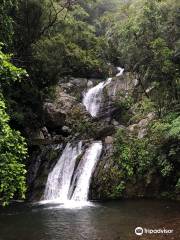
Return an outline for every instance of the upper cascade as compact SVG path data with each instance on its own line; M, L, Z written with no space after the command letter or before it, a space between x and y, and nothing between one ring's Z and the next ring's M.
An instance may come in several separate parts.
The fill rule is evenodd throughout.
M116 77L123 75L124 69L125 68L117 67L118 73L117 72Z
M86 108L86 109L90 114L93 117L97 117L102 104L103 95L103 91L104 87L111 83L112 79L113 78L109 78L105 81L101 82L97 85L89 89L84 95L83 99L83 103ZM118 74L117 72L116 77L123 75L124 69L125 68L117 67Z
M83 101L84 106L85 106L87 111L91 114L92 117L97 117L102 102L103 88L111 82L112 78L108 78L105 82L100 82L99 84L92 88L88 90L84 96Z

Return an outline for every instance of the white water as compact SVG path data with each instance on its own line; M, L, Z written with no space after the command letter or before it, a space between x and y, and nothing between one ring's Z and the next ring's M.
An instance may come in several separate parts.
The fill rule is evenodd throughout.
M123 75L124 69L125 68L117 67L118 72L119 71L116 75L116 77Z
M92 117L96 117L98 113L101 106L102 101L103 89L105 86L111 82L112 78L108 78L105 82L100 82L99 84L92 88L88 90L84 96L83 101L84 106L85 106L87 111L91 114Z
M98 141L100 142L95 142L91 144L91 145L87 150L84 155L82 160L81 173L77 181L76 187L72 197L72 200L79 201L87 201L88 197L89 187L92 174L100 157L102 149L102 142Z
M75 171L76 160L78 156L82 153L82 142L79 142L74 148L69 142L66 146L60 158L55 166L51 172L49 173L44 194L43 199L44 200L39 203L42 204L52 203L57 204L63 204L62 207L73 208L78 208L84 206L88 206L92 205L88 201L88 195L90 182L93 171L100 157L102 149L102 142L98 141L91 144L89 148L86 151L80 163L77 167L76 171L78 174L77 180L75 186L73 180L72 182L73 175ZM70 193L71 188L75 190L70 197Z
M112 78L108 78L105 82L101 82L97 85L96 86L89 89L85 94L83 99L83 103L86 108L86 110L90 113L92 117L97 117L98 114L101 106L102 104L103 90L105 86L111 83ZM117 67L118 74L117 72L116 77L123 75L124 69L125 68ZM114 91L115 93L115 90Z
M79 142L74 148L69 142L66 146L60 158L57 163L53 169L49 174L48 177L44 194L44 200L57 200L61 202L68 200L68 192L70 187L71 179L73 174L76 161L77 157L81 154L82 150L82 142Z
M75 168L76 162L77 157L82 153L82 142L80 142L74 147L69 143L68 143L61 156L59 160L53 169L49 174L43 198L45 203L51 202L58 203L63 203L63 206L68 208L79 207L83 205L88 205L88 195L91 178L93 172L100 157L102 150L102 142L98 141L91 144L91 145L86 151L82 159L78 165L76 170ZM86 110L90 113L92 117L97 117L99 111L102 104L103 94L103 90L105 86L111 83L112 78L108 78L105 82L102 82L87 91L83 99L83 103L86 108ZM124 69L120 67L116 67L119 72L116 75L117 77L123 75Z

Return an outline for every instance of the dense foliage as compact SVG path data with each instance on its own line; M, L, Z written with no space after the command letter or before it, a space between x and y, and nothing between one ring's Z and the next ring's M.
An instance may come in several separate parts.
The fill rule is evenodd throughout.
M13 199L14 195L18 195L22 198L25 198L26 183L26 179L25 174L26 173L24 161L27 154L27 149L25 139L21 136L19 131L13 130L9 125L9 117L6 112L5 103L3 96L3 91L6 85L11 85L13 81L19 80L21 76L26 74L26 72L10 63L10 56L3 54L0 49L0 82L1 86L0 101L0 200L4 205L8 204L11 199Z
M107 23L107 29L106 33L111 53L115 52L117 55L110 55L112 61L117 62L136 74L137 79L138 79L144 93L147 97L151 97L156 104L156 106L159 116L170 109L176 108L179 103L180 74L179 42L180 32L179 27L180 23L179 12L180 6L179 1L173 0L158 1L156 0L149 1L145 0L135 0L123 5L116 14L104 17L103 21ZM146 89L148 87L154 90L151 96Z
M123 130L119 130L116 135L116 139L115 148L116 149L114 157L116 162L118 163L119 169L121 173L121 180L119 184L123 184L124 188L121 190L124 190L127 183L135 181L144 181L144 184L147 184L149 173L157 175L166 185L162 184L161 195L167 195L167 193L169 197L175 197L177 192L179 194L179 188L177 188L179 180L179 167L180 161L179 157L180 151L179 143L180 125L180 118L175 115L169 115L162 120L155 120L149 127L149 131L147 136L143 138L139 138L134 135L129 135L125 132ZM171 185L171 189L169 189L169 185ZM122 192L117 193L122 195Z
M135 124L144 118L146 118L148 113L152 112L156 114L156 119L146 127L147 135L142 138L138 136L138 132L133 134L119 130L116 135L116 139L114 159L118 164L120 175L120 181L113 192L116 196L121 195L129 182L144 182L145 186L147 178L153 172L162 182L161 193L175 198L178 191L177 187L179 182L179 166L180 162L179 155L179 132L180 124L179 119L180 101L180 51L180 6L179 1L173 0L164 0L160 1L154 0L150 1L146 0L135 0L122 4L115 14L108 13L101 19L103 27L105 24L105 33L109 48L108 56L111 62L119 64L134 73L139 83L139 95L133 100L130 95L122 100L122 95L118 103L123 112L130 111L129 119L126 119L128 123Z
M105 71L105 60L103 57L103 47L105 43L103 39L96 34L96 29L90 19L91 8L86 10L87 5L91 6L95 1L78 1L60 0L62 1L51 0L10 0L6 1L2 0L0 6L0 40L3 44L0 53L0 91L1 95L0 102L0 121L1 125L0 134L0 158L1 162L0 183L0 197L4 205L8 204L11 199L16 196L24 197L25 189L25 164L24 160L27 153L26 145L24 139L17 130L19 130L26 134L25 128L37 128L41 126L42 122L41 114L42 110L42 103L57 82L64 76L88 76L92 75L103 76ZM29 76L26 75L26 71L22 69L27 70Z
M103 7L107 5L107 1L95 1L91 0L85 1L61 1L43 0L39 1L35 0L21 1L19 0L15 9L10 15L14 33L12 40L14 49L13 51L14 55L13 60L16 65L27 69L28 73L30 77L28 81L24 81L20 84L18 83L11 88L6 90L6 94L9 104L9 111L13 120L14 125L23 130L27 121L33 126L38 126L42 124L41 114L42 110L42 104L56 84L61 81L64 76L85 77L103 77L107 72L107 60L103 50L107 47L105 39L103 35L98 32L98 25L94 18L94 12L96 8L96 18L99 19L107 9Z

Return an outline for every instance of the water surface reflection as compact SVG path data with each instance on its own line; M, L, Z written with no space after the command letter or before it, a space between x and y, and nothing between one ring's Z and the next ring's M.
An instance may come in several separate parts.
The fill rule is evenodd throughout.
M134 233L134 229L138 226L147 227L160 227L168 225L174 228L178 228L178 225L172 224L179 221L180 205L175 202L141 200L139 201L124 201L101 203L95 204L81 208L65 208L62 206L54 204L36 206L17 204L5 209L0 209L0 240L71 240L124 240L137 239ZM174 229L176 234L172 239L179 240L178 235L178 230L179 229Z

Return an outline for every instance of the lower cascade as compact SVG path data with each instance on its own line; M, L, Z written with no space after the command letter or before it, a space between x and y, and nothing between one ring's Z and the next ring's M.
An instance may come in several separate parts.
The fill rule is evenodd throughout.
M63 202L67 200L68 198L68 193L70 186L71 180L75 166L77 157L81 154L82 150L82 142L79 142L74 148L69 142L66 146L62 154L57 163L51 172L49 173L47 181L43 198L45 200L53 200L58 199Z
M92 174L93 171L100 157L102 149L102 142L94 142L87 150L84 155L82 161L80 168L80 175L77 181L77 185L74 192L72 196L72 200L85 201L88 199L88 196L90 181Z
M77 201L88 201L88 195L91 177L97 163L100 157L102 150L102 141L96 141L91 144L89 148L85 152L81 160L76 167L77 158L82 154L82 142L80 142L73 147L70 142L66 146L61 156L51 172L49 173L43 197L43 200L54 201L61 203L65 203L70 200Z

